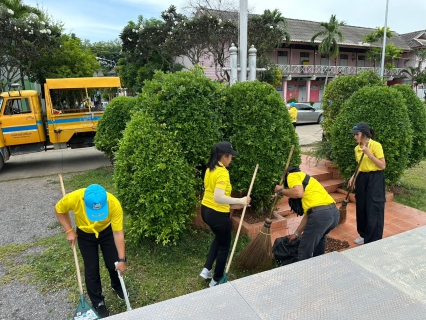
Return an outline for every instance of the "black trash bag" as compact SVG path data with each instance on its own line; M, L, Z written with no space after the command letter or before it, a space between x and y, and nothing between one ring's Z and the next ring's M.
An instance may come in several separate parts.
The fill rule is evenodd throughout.
M298 248L300 243L300 239L298 238L290 242L288 236L282 237L276 239L273 244L272 251L277 262L278 266L283 266L297 261L298 252Z

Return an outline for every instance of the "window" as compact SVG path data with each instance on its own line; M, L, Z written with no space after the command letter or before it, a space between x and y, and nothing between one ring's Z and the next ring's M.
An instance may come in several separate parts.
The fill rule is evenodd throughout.
M278 65L288 65L288 52L286 51L278 51L278 55L277 62Z
M10 99L6 101L4 112L3 114L6 115L11 115L27 113L31 113L31 111L30 102L28 98L25 98L21 99Z
M346 54L340 54L340 66L348 66L348 55Z
M362 56L358 55L358 62L357 66L360 67L365 67L365 56Z
M309 65L309 62L310 58L309 60L310 55L309 52L300 52L300 61L301 65Z

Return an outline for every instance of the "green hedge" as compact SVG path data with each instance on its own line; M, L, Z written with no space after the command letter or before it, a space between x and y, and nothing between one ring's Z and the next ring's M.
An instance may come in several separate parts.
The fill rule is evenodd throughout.
M136 243L144 237L154 238L159 243L166 244L170 242L176 243L180 236L186 229L194 213L194 209L196 204L195 169L189 165L184 157L184 152L178 142L177 133L166 130L166 125L157 123L142 110L135 114L125 130L123 138L120 143L120 148L116 156L114 179L117 190L117 195L121 202L126 214L130 215L130 227L126 229L127 240Z
M154 76L153 80L145 82L144 90L140 97L143 107L156 122L164 124L169 132L176 132L175 141L181 144L185 159L195 167L203 166L207 160L211 150L211 146L222 139L222 97L223 85L206 77L201 68L197 67L188 71L182 71L174 73L165 73L158 71Z
M354 172L356 167L356 163L354 153L354 147L357 146L352 134L348 134L355 124L361 122L367 122L375 131L376 135L375 140L382 144L387 166L384 172L388 184L393 184L397 182L403 173L408 164L411 147L411 138L412 132L410 120L407 113L407 108L404 100L401 94L395 88L384 86L375 86L371 87L367 86L360 89L351 96L348 101L344 103L343 108L337 117L332 127L331 131L333 150L333 160L337 162L338 167L344 178L349 179Z
M109 103L105 111L98 124L94 141L97 149L103 152L112 160L114 159L114 155L119 146L119 142L123 135L124 130L128 121L130 120L132 111L138 108L137 99L130 97L117 97Z
M292 159L291 165L297 165L301 164L299 141L290 119L289 113L281 97L274 87L266 83L256 81L252 82L239 82L225 90L226 101L225 122L225 140L229 140L241 156L234 158L230 168L231 182L235 191L248 191L255 165L259 163L259 170L252 193L253 205L257 212L268 211L271 204L271 197L275 186L280 181L291 146L296 146Z
M421 100L417 96L413 89L408 85L395 85L391 87L400 92L404 98L406 103L408 114L411 124L413 130L412 139L412 145L407 167L410 168L418 165L421 161L425 159L426 155L426 111L425 106Z

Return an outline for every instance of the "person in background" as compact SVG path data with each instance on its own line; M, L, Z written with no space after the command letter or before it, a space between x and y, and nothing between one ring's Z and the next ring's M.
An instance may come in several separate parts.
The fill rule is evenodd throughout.
M295 129L296 127L297 117L298 111L296 107L296 103L295 102L291 102L289 107L288 108L291 120L294 127Z
M384 208L386 200L385 181L383 171L386 167L386 163L382 146L379 142L373 140L375 131L371 129L368 124L364 122L360 122L354 126L350 132L354 137L357 144L355 148L355 157L358 164L363 153L364 155L359 167L359 173L355 180L356 173L349 179L348 186L352 187L355 183L357 232L361 236L353 241L357 244L368 243L382 239L384 227Z
M212 148L204 179L204 195L202 201L201 213L203 221L210 227L215 236L208 253L204 267L200 274L203 279L211 279L209 286L213 288L223 276L231 242L231 235L232 225L230 217L230 209L240 209L249 204L251 200L250 197L236 198L231 197L232 186L231 186L229 173L227 169L231 162L233 157L239 155L233 148L230 142L224 141L215 144ZM214 274L212 272L212 266L216 260L216 264Z
M85 188L79 189L64 196L56 205L54 210L57 218L65 230L67 240L73 247L77 241L84 262L85 280L88 295L96 311L102 317L109 317L109 312L105 304L102 288L99 267L99 247L100 247L106 268L108 269L112 288L120 299L125 299L121 284L118 277L117 270L122 274L126 269L126 262L125 247L123 225L123 213L121 205L115 196L108 192L101 186L97 184L93 184ZM72 228L69 211L73 211L75 216L76 230ZM118 262L117 267L115 267L115 262Z
M275 186L275 192L279 195L283 195L295 199L301 199L302 209L303 218L293 235L288 236L290 241L300 238L297 261L300 261L324 254L326 247L326 235L339 224L339 211L336 206L334 200L317 180L300 171L298 167L290 166L287 171L284 186L280 185ZM285 185L289 189L284 189Z

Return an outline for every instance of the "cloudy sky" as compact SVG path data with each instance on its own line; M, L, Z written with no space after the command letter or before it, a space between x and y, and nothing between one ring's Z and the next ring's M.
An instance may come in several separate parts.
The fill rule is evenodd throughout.
M145 19L154 18L160 18L161 12L167 9L172 4L176 4L179 13L185 0L75 0L71 1L51 0L23 0L25 4L33 6L39 5L48 11L53 19L63 22L67 33L73 32L82 39L88 39L92 42L105 41L116 39L123 28L130 20L137 21L138 15L142 15ZM360 0L354 1L340 0L248 0L248 6L255 13L261 13L266 9L279 9L284 17L316 21L328 21L332 13L336 15L338 20L343 20L349 25L375 28L384 25L386 4L386 0ZM421 30L426 30L426 0L389 0L388 19L388 25L393 30L399 33L406 33ZM238 8L239 0L233 0Z

